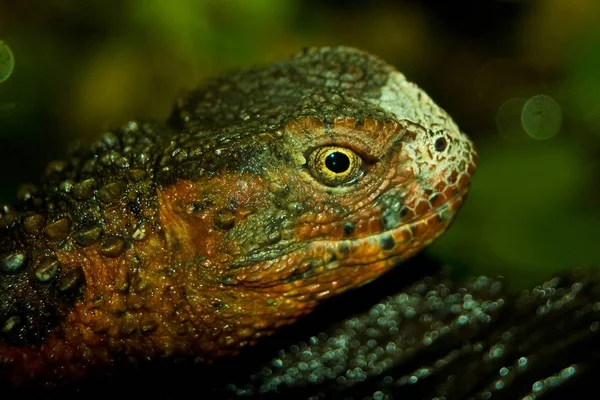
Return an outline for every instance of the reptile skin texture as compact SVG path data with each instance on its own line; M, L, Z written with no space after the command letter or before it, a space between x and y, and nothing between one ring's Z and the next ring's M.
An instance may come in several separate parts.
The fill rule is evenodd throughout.
M87 377L110 375L115 368L149 362L166 363L182 360L205 365L233 356L312 311L323 300L368 283L421 250L445 231L462 204L477 162L473 146L448 115L421 90L384 61L356 49L339 47L306 50L287 61L211 80L178 101L171 118L164 124L133 121L104 135L87 149L76 152L66 161L50 162L38 184L21 187L15 206L4 206L0 213L0 383L4 386L53 388L69 385Z

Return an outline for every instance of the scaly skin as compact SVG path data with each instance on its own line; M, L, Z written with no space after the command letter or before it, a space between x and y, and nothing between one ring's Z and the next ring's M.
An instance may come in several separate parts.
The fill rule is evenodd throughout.
M50 163L39 185L21 188L17 205L5 208L0 216L0 376L14 384L30 381L53 385L108 371L121 359L132 363L155 358L186 357L205 363L233 354L312 310L321 300L370 281L429 244L445 230L460 207L475 169L476 156L471 143L446 113L392 67L377 58L357 50L341 47L306 50L289 61L212 80L179 101L170 120L164 125L132 122L104 136L87 151L75 154L69 161Z

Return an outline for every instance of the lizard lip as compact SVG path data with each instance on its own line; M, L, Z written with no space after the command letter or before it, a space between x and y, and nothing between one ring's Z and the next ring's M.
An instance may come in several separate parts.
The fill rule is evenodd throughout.
M404 223L397 227L360 237L336 240L316 240L306 243L288 243L268 247L248 256L234 264L234 268L243 268L262 263L271 263L275 260L282 257L299 257L314 265L310 268L318 268L319 264L328 270L332 270L342 266L366 266L392 259L400 261L410 257L432 242L444 232L450 224L461 206L469 189L466 188L442 205L418 217Z
M442 213L446 211L452 211L452 215L448 216L441 216L452 220L456 214L459 210L464 200L468 193L468 187L464 187L460 192L456 194L443 204L440 206L433 209L422 215L414 217L414 218L403 222L401 226L384 231L379 234L383 234L392 231L405 225L415 224L424 219L426 219L434 215Z
M380 261L391 258L398 258L402 260L410 257L432 242L445 232L461 207L468 192L468 188L466 188L442 205L424 214L393 228L362 237L337 241L323 241L322 246L327 247L333 247L336 255L334 262L345 266L356 265L367 265L373 262ZM351 254L359 255L356 259Z

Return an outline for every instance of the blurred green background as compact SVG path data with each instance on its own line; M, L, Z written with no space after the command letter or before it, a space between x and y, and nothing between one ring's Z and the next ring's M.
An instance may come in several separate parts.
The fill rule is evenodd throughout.
M209 77L231 70L284 59L304 47L343 44L359 47L381 56L426 90L475 141L481 159L468 201L450 232L427 250L429 254L465 273L503 274L518 288L553 272L579 266L600 266L600 2L595 0L425 1L214 0L169 2L156 0L122 1L33 0L26 2L0 0L0 97L0 202L13 202L19 182L36 181L47 161L66 156L69 142L90 140L111 126L133 118L165 120L177 95Z

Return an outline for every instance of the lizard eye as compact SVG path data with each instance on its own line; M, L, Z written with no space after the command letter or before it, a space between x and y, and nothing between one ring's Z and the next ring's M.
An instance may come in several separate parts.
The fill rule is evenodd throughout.
M336 146L325 146L313 150L308 156L308 166L313 176L321 182L329 186L337 186L351 183L357 179L362 173L362 165L363 161L361 157L353 151L347 148Z

